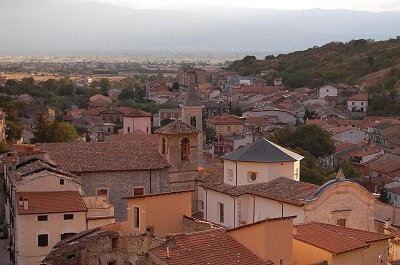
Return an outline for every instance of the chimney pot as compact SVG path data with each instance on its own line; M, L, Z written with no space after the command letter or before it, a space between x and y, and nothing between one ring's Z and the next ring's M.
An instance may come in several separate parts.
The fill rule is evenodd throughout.
M25 210L28 210L28 198L26 197L24 198L23 199L23 206Z

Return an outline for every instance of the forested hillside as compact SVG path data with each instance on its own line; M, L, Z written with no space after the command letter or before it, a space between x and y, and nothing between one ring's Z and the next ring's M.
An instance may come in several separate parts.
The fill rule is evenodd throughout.
M396 37L398 38L385 41L359 40L353 40L347 43L337 42L332 42L320 47L316 46L303 51L299 51L287 54L281 54L277 56L266 56L264 60L258 60L253 56L247 56L241 60L234 62L228 69L244 74L257 74L272 69L276 71L275 76L283 77L286 85L290 88L296 88L306 86L313 87L317 87L325 83L331 83L344 82L350 84L357 84L362 77L380 70L399 65L400 63L400 37ZM271 75L266 77L272 80L272 70Z

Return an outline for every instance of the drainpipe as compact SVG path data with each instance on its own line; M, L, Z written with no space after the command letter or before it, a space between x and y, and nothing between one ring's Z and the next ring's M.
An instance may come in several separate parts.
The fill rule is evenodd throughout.
M150 194L152 194L152 172L150 169L149 174L150 188Z
M234 221L233 228L237 227L236 226L236 205L235 201L236 203L235 198L236 197L232 196L233 200L233 204L234 214L233 218L234 216Z
M250 195L253 197L253 224L255 221L255 211L256 199L254 195Z
M207 200L208 198L207 193L207 189L204 189L205 193L205 200L206 198L205 203L205 220L209 220L207 218L208 207Z
M284 217L284 211L283 204L282 203L278 201L278 202L281 206L281 217Z
M237 166L237 162L235 161L232 162L235 163L236 168L235 172L236 170L235 174L236 180L235 187L237 187L238 178L238 174L236 173L238 173Z

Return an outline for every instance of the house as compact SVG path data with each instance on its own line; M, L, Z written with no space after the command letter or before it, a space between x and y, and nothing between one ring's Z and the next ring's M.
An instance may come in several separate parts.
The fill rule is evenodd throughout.
M131 142L97 142L37 144L37 147L49 155L49 158L57 164L60 169L79 174L82 181L82 187L85 194L89 196L105 196L110 203L115 206L116 220L122 220L126 218L126 202L120 198L131 196L166 192L170 190L169 177L168 172L169 164L158 152L156 142L142 141L135 141Z
M221 116L211 116L207 121L208 126L215 130L215 134L218 135L225 135L240 134L244 134L245 132L245 120L241 119L238 117L234 115L223 115Z
M342 126L338 127L333 127L328 129L328 130L331 134L334 141L338 143L345 142L356 144L361 142L367 139L367 133L364 131L357 128L354 128L345 126Z
M150 225L156 228L154 234L160 237L168 235L166 234L182 233L184 229L182 220L183 216L191 216L192 210L192 196L193 190L183 190L185 191L180 191L164 193L136 196L124 198L127 202L128 212L128 217L125 225L127 230L133 233L143 234Z
M100 94L96 94L96 95L90 97L90 102L96 102L94 101L103 102L112 102L112 99L111 98Z
M376 143L387 147L392 148L397 146L400 140L400 125L395 123L389 122L378 122L368 128L368 139Z
M311 222L294 226L293 244L294 254L294 263L300 265L318 264L339 265L343 265L366 264L364 265L388 264L389 246L389 240L395 237L383 234L345 227L341 225L334 225L325 223Z
M283 78L274 78L274 86L282 86L283 84Z
M331 97L338 97L339 93L338 88L332 85L326 85L319 88L319 94L318 92L319 98L323 98L322 99L328 96Z
M109 90L107 91L109 92L107 92L110 98L115 101L117 100L119 95L121 94L122 90L118 88L114 88Z
M7 155L3 160L5 170L4 181L6 193L5 200L6 223L7 223L11 251L10 255L17 264L39 264L57 242L67 237L85 230L90 227L113 223L115 219L112 204L102 205L90 203L104 200L103 198L93 197L82 197L81 192L81 183L77 176L61 169L48 160L48 155L31 145L17 145L14 152Z
M136 131L140 131L144 133L150 134L151 132L151 114L147 112L137 109L133 109L132 111L124 115L123 120L123 130L124 134L127 134Z
M351 112L357 112L366 113L368 108L368 94L366 93L361 93L350 97L347 100L347 109Z
M33 265L40 264L45 257L57 242L82 231L86 230L86 216L87 208L79 192L77 191L54 191L52 192L16 192L16 197L19 199L13 203L17 204L14 219L14 242L15 260L16 264L20 264Z
M292 215L296 215L295 223L314 221L327 222L333 224L340 222L345 222L346 226L370 231L374 229L373 222L373 211L374 197L360 185L345 179L343 173L338 173L337 178L320 186L299 181L301 176L300 172L300 161L303 157L264 139L260 139L247 146L221 157L224 166L217 166L203 170L198 179L198 207L206 220L227 227L235 227L259 221L265 218L274 218Z
M179 119L181 116L181 109L160 109L158 113L158 123L154 124L156 126L160 126L161 121L165 120L166 119L170 119L174 120L175 119ZM153 114L153 118L154 120L154 116Z
M290 124L294 125L296 122L296 115L294 112L283 109L273 108L275 107L266 106L268 107L260 108L255 108L249 111L247 117L263 117L269 119L274 119L276 124Z
M245 134L241 135L228 135L218 136L212 143L212 154L213 158L216 158L224 155L228 153L232 152L240 147L245 146L253 142L254 140L253 136L249 134Z

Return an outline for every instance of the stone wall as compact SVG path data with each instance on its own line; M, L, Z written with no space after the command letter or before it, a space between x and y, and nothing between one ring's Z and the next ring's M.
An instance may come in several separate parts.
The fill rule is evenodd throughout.
M95 197L97 189L108 189L108 196L109 202L115 207L116 221L127 220L126 212L127 214L127 202L121 198L133 196L133 187L138 186L143 186L145 189L145 194L150 194L166 192L170 192L168 169L161 170L149 170L127 171L90 172L82 172L83 190L86 195Z

